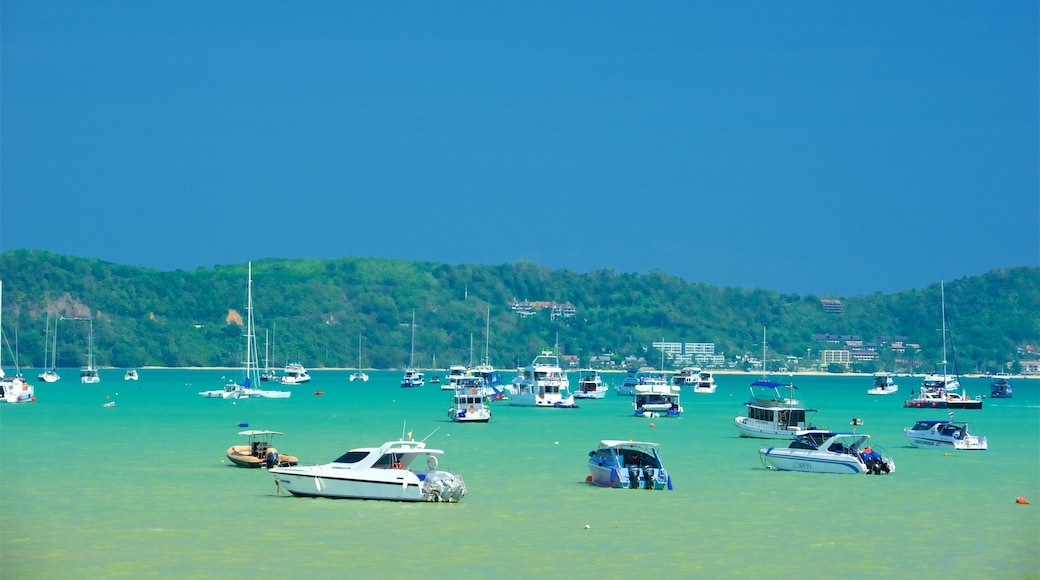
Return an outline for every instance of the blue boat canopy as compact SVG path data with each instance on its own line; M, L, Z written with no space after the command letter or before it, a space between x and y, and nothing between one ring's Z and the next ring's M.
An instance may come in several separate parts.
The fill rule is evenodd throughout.
M761 379L751 384L751 386L755 386L771 388L776 389L787 387L788 388L793 388L797 389L798 387L792 384L787 384L779 383L765 379Z

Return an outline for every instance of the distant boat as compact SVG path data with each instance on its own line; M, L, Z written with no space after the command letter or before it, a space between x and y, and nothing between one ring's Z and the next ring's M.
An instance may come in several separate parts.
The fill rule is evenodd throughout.
M25 380L18 368L17 355L15 361L16 374L13 376L5 376L4 371L0 367L0 402L13 403L19 403L36 402L34 387ZM4 335L2 331L2 324L0 324L0 359L2 359L3 341ZM0 303L2 303L2 281L0 281ZM2 308L0 308L0 314L2 314Z
M356 372L352 373L349 379L351 382L358 381L366 382L369 380L369 376L361 370L362 368L362 336L359 332L358 353L358 363Z
M38 379L48 383L53 383L60 380L60 376L56 370L56 347L57 323L60 317L56 316L54 322L54 329L52 334L50 331L50 314L48 311L47 324L47 331L45 339L45 352L44 359L46 362L48 355L48 347L50 347L50 366L38 375Z
M991 395L990 393L991 398L1012 398L1013 394L1013 391L1010 380L1010 375L1006 373L998 373L991 378Z
M88 364L80 370L80 379L82 384L95 384L100 383L100 379L97 368L94 365L93 336L93 331L92 318L88 318L89 325L88 346Z
M697 382L693 389L694 393L707 394L715 393L717 386L712 372L705 370L699 370Z
M579 370L578 385L574 393L575 399L604 399L609 388L603 381L597 370L589 368Z
M124 381L137 381L139 378L138 373L136 369L128 369L124 376Z
M463 376L456 381L456 386L454 390L452 407L448 410L448 417L455 422L488 422L491 418L491 411L487 404L487 398L484 392L485 387L482 378L474 376Z
M415 312L413 308L412 316L411 333L411 341L410 360L408 368L406 369L400 385L403 388L422 387L425 383L423 373L417 371L414 367L414 349L415 327Z
M898 386L895 382L891 374L886 372L878 372L873 375L873 387L866 392L870 395L888 395L898 391Z
M284 373L280 380L281 384L286 385L294 385L308 383L311 379L311 377L306 369L299 362L296 362L287 364L283 371Z
M448 390L454 390L457 386L459 380L467 375L467 368L462 365L451 365L448 370L448 374L446 376L446 381L442 384L441 389Z
M799 433L793 442L787 447L768 447L759 449L759 454L764 466L770 469L819 473L842 474L887 474L895 471L895 462L885 454L872 450L868 443L869 435L850 433L836 433L823 430L810 430Z
M515 382L516 392L509 399L509 406L521 406L559 408L575 408L574 397L569 391L569 381L560 364L558 356L552 351L543 351L528 366L524 367L518 381Z
M904 429L904 434L913 446L923 448L935 448L965 450L986 450L988 446L986 437L975 435L969 432L968 423L964 422L948 420L920 420L913 427Z
M627 489L673 490L671 478L664 467L659 454L659 444L650 442L640 442L628 440L602 440L597 448L589 452L588 464L590 473L586 480L598 486Z
M684 387L695 387L698 382L700 369L695 367L685 367L677 373L671 376L671 385L681 388Z
M918 396L905 402L903 407L912 408L945 408L968 409L981 409L983 403L981 395L972 398L968 396L964 390L959 394L955 391L961 387L955 372L952 376L948 372L947 349L947 331L944 284L941 280L941 306L943 355L941 373L933 373L924 377Z

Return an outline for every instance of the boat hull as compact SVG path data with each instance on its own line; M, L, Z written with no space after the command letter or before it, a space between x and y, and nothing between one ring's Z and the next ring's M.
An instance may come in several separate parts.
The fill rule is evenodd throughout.
M543 396L538 396L532 393L519 393L509 397L509 406L518 406L548 408L577 408L573 396L563 397L549 395Z
M741 437L767 439L793 440L794 439L798 429L794 427L790 428L783 428L771 423L750 420L745 416L737 416L734 421L736 427Z
M266 453L274 452L275 456L272 459L273 465L269 463L266 456L262 458L254 456L251 452L251 447L248 445L236 445L229 448L226 454L229 460L234 464L241 467L254 468L280 466L292 466L297 465L298 461L296 457L278 453L276 449L272 447L266 448Z
M407 470L396 469L384 470L364 470L356 474L345 475L323 466L280 468L268 470L274 477L279 488L295 496L306 497L323 497L337 499L360 499L411 502L432 501L457 502L466 492L461 476L439 471L417 474ZM447 495L436 492L435 487L442 485L446 480L453 486Z
M659 490L668 489L669 477L664 468L637 469L639 478L634 480L631 476L633 472L628 469L615 466L600 466L590 461L590 482L597 486L620 489L636 489Z

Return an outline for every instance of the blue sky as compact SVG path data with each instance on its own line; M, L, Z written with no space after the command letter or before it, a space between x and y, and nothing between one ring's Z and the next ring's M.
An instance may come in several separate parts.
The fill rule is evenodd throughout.
M659 269L696 283L840 296L896 292L1003 267L1040 265L1040 82L1037 2L542 2L506 3L451 2L38 2L3 0L0 93L0 250L32 248L166 270L191 269L263 258L385 257L434 262L498 264L525 260L556 269L637 272Z

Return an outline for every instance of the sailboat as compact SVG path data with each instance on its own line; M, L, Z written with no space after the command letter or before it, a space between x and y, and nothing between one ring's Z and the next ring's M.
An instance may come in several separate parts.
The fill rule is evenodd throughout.
M406 370L401 382L401 388L422 387L425 383L423 373L419 372L414 369L414 349L415 327L415 312L413 308L412 316L411 333L411 349L409 366Z
M941 292L942 342L942 372L929 374L924 377L918 396L905 402L904 407L982 409L982 399L979 395L974 399L969 398L963 389L960 394L955 391L960 388L960 383L955 371L953 375L948 374L947 347L947 333L944 282L940 281Z
M505 390L502 379L498 371L490 364L489 347L490 325L490 307L487 311L485 337L485 343L484 356L480 364L473 368L470 372L471 375L481 377L483 380L484 391L486 395L491 397L495 400L501 400L506 398Z
M48 383L53 383L60 380L60 376L56 371L56 347L57 325L59 317L55 317L54 328L53 334L50 333L50 314L48 311L45 339L45 351L44 360L46 363L49 347L50 353L50 366L38 375L38 379Z
M265 329L265 359L264 372L260 374L260 381L281 381L276 372L269 367L269 332Z
M362 336L360 332L359 335L358 362L356 371L350 376L349 380L352 382L358 380L365 382L369 381L369 376L361 370L362 368Z
M100 378L97 369L94 364L93 341L93 331L92 318L87 318L89 323L88 346L88 364L80 370L80 379L82 384L95 384L100 383Z
M246 320L246 345L245 376L241 383L231 382L226 385L223 390L217 390L198 392L201 396L213 398L235 399L244 398L287 398L291 396L291 391L277 391L256 389L253 385L259 382L258 352L256 342L251 290L252 285L251 268L251 262L248 262L248 270Z
M10 377L6 376L0 367L0 401L10 403L35 402L34 387L25 380L18 369L18 363L17 356L15 356L16 375ZM2 324L0 324L0 358L2 358L3 335L2 328ZM0 303L2 303L2 281L0 281ZM0 308L0 314L2 314L2 308Z

